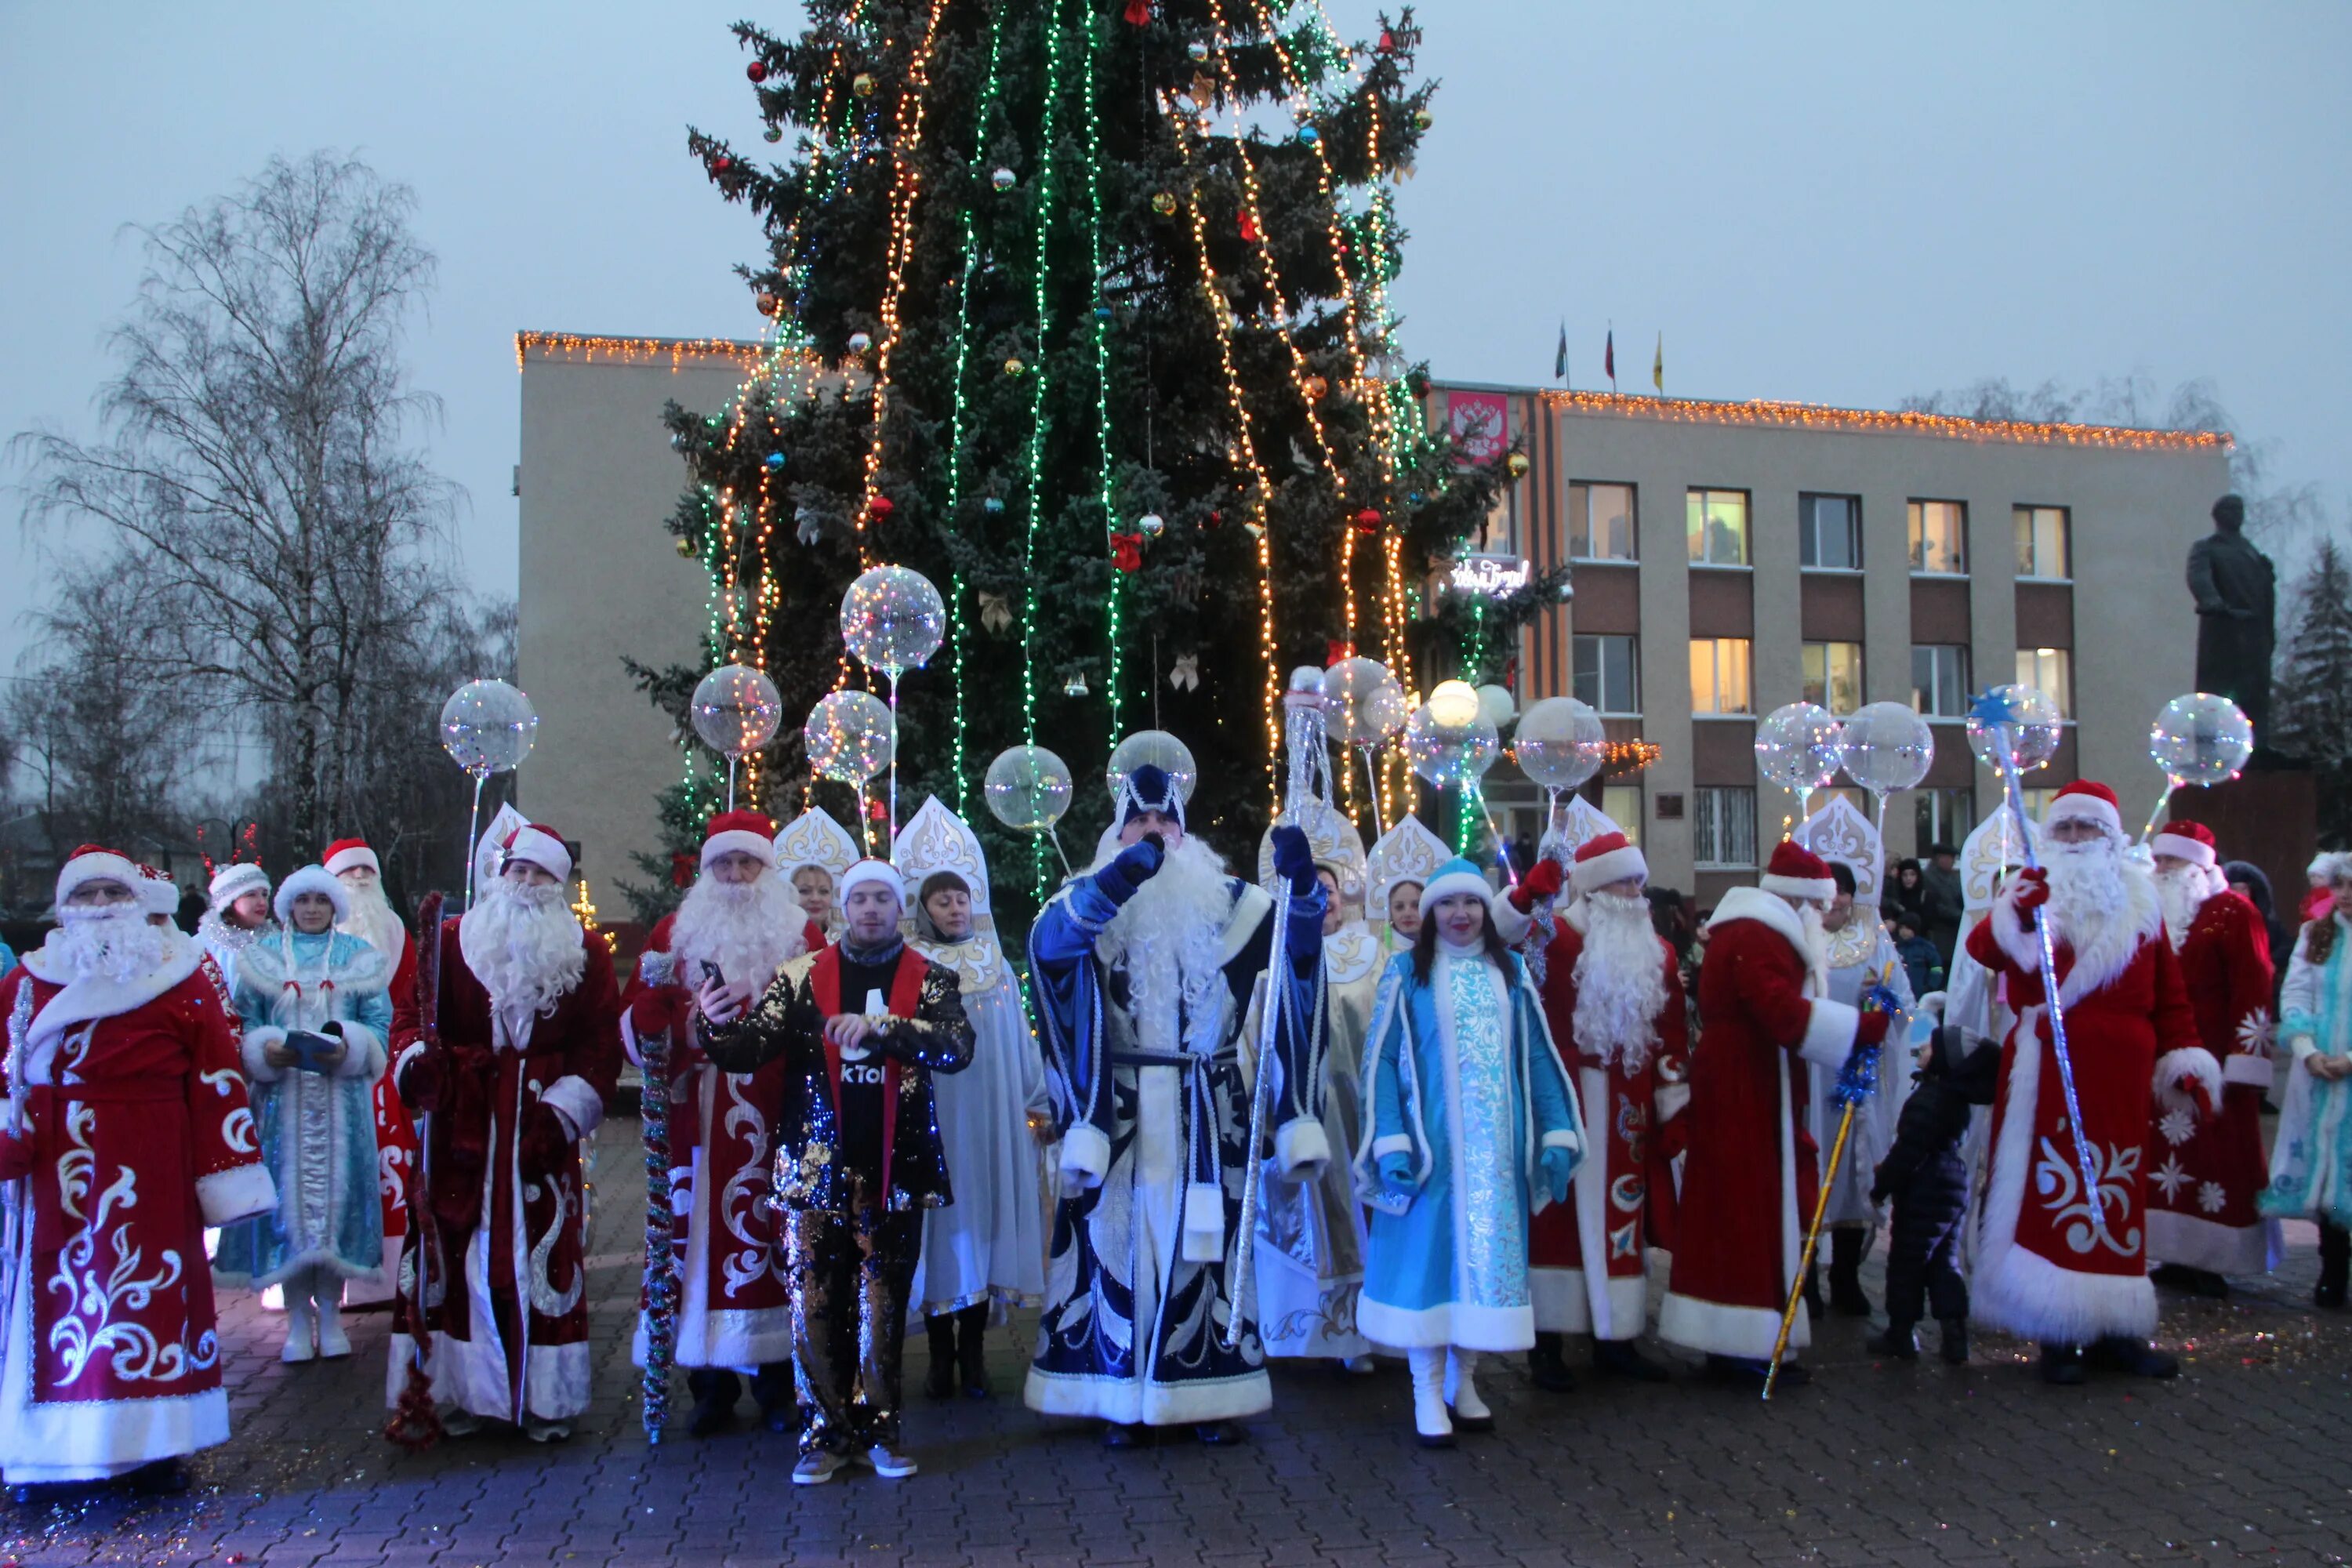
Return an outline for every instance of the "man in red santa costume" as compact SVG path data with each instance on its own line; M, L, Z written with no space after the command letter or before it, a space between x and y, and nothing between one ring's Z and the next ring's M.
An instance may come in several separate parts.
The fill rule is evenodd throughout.
M1547 951L1541 997L1553 1038L1575 1065L1593 1152L1576 1171L1572 1203L1553 1205L1533 1218L1530 1234L1531 1293L1538 1331L1530 1372L1538 1385L1563 1392L1571 1385L1560 1340L1569 1332L1592 1335L1595 1368L1606 1373L1664 1382L1666 1370L1635 1348L1646 1321L1646 1256L1656 1214L1674 1200L1661 1144L1664 1124L1677 1116L1689 1099L1685 1010L1675 955L1653 927L1644 857L1620 831L1590 838L1576 850L1570 875L1574 895ZM1524 887L1554 863L1547 859L1523 880Z
M0 983L8 1031L0 1110L0 1194L5 1194L5 1251L0 1251L0 1470L21 1503L50 1486L127 1478L146 1490L184 1486L178 1457L228 1440L229 1422L203 1231L271 1210L277 1193L261 1158L242 1074L236 1025L202 947L168 923L178 896L172 881L111 850L86 845L67 860L55 886L58 928Z
M624 1000L623 1043L641 1068L647 1042L666 1043L670 1097L669 1147L674 1215L674 1264L680 1282L675 1355L695 1400L687 1428L699 1437L729 1425L742 1386L738 1369L752 1371L752 1392L772 1431L798 1430L792 1378L789 1278L769 1194L774 1122L782 1107L785 1068L780 1059L744 1076L719 1072L700 1051L691 1026L693 996L708 973L724 973L762 994L784 963L824 942L778 870L773 824L757 811L735 811L712 817L700 853L700 875L677 910L656 924ZM634 1357L643 1366L648 1334L641 1315Z
M396 1408L421 1333L426 1337L425 1367L447 1431L462 1436L486 1416L516 1423L537 1442L566 1437L589 1400L591 1349L586 1300L579 1144L598 1127L620 1067L618 997L605 942L588 937L562 900L572 858L556 830L534 823L513 830L503 847L500 870L471 910L441 924L437 1016L430 1037L415 997L399 998L394 1035L396 1081L406 1105L427 1115L425 1190L437 1246L425 1258L423 1227L413 1227L402 1258L386 1401ZM424 1265L425 1321L415 1321L415 1268Z
M2276 1228L2255 1207L2269 1177L2260 1119L2263 1099L2272 1081L2270 1042L2273 973L2264 921L2252 903L2227 887L2212 833L2198 823L2179 820L2153 837L2155 881L2202 1045L2221 1062L2223 1084L2218 1114L2201 1123L2180 1109L2158 1106L2147 1142L2147 1251L2156 1281L2218 1300L2228 1295L2224 1276L2265 1274L2276 1264Z
M1697 1005L1703 1026L1690 1062L1685 1168L1671 1279L1658 1326L1662 1339L1706 1353L1711 1373L1759 1383L1767 1375L1816 1198L1820 1152L1801 1122L1807 1094L1804 1062L1841 1068L1857 1048L1883 1042L1890 1015L1859 1010L1828 995L1828 942L1821 920L1837 888L1826 863L1791 840L1776 846L1759 888L1733 888L1717 906L1699 976ZM1790 1352L1810 1343L1810 1316L1800 1302L1789 1341ZM1783 1386L1808 1382L1804 1368L1788 1363L1778 1373Z
M2086 1361L2145 1376L2172 1377L2178 1362L2147 1345L2158 1318L2154 1289L2147 1274L2146 1152L2153 1098L2192 1116L2221 1097L2221 1066L2200 1041L2152 877L2123 856L2126 841L2115 794L2087 780L2062 788L2044 816L2041 867L2011 877L1966 946L1996 979L2015 1018L2006 1036L1991 1128L1990 1170L1971 1280L1971 1313L1979 1321L2042 1342L2042 1376L2053 1384L2081 1384ZM2078 1106L2098 1191L2087 1194L2058 1064L2040 964L2040 921L2048 921Z
M345 887L352 912L336 926L337 931L362 939L383 956L392 975L387 994L397 1001L413 996L415 984L415 948L406 927L383 890L379 858L363 839L353 837L331 842L322 858L323 868ZM353 1299L384 1300L390 1296L407 1228L406 1191L418 1150L415 1126L394 1085L390 1058L373 1089L373 1106L378 1156L378 1180L382 1206L385 1266L381 1282L352 1282Z

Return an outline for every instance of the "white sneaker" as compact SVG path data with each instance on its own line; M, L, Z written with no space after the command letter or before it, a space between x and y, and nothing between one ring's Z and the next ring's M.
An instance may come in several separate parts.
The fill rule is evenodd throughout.
M846 1462L843 1457L825 1450L819 1450L801 1457L793 1468L792 1479L793 1485L809 1486L824 1484L832 1480L836 1473Z
M526 1416L523 1425L523 1432L533 1442L542 1444L569 1440L572 1432L571 1423L563 1420L545 1420Z
M452 1406L438 1415L444 1436L457 1437L475 1436L480 1429L479 1418L461 1407Z
M856 1457L857 1460L874 1470L877 1476L887 1479L902 1479L918 1473L919 1466L915 1460L894 1451L885 1445L876 1444Z

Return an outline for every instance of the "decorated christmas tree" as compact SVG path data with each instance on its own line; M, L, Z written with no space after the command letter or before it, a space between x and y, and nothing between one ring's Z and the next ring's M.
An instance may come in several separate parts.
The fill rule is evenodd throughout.
M866 566L898 563L928 575L947 603L943 647L902 685L897 766L902 801L935 792L987 834L997 882L1013 917L1059 873L1051 848L989 821L980 780L1000 749L1034 742L1067 761L1077 789L1061 836L1080 859L1107 817L1103 764L1118 737L1151 726L1180 735L1200 763L1191 821L1236 861L1248 857L1274 804L1278 696L1290 669L1358 653L1384 661L1410 693L1453 674L1495 679L1517 625L1558 586L1541 578L1510 599L1457 605L1425 584L1487 513L1517 452L1468 467L1424 424L1425 373L1402 356L1388 292L1402 254L1391 199L1431 122L1428 86L1410 83L1417 30L1407 9L1364 46L1343 47L1316 6L1255 0L811 0L809 30L793 40L736 27L772 153L694 132L688 142L719 194L759 215L768 254L743 277L770 329L767 361L726 409L669 414L692 483L668 528L712 577L706 664L760 665L783 692L785 728L744 776L754 801L783 818L814 801L847 821L877 798L811 775L798 722L826 691L880 683L845 651L836 616L845 587ZM714 805L719 771L690 756L667 812L684 850ZM699 668L639 672L654 699L680 716ZM1392 763L1379 780L1385 820L1412 804L1411 779ZM1374 785L1359 766L1347 782L1352 806Z

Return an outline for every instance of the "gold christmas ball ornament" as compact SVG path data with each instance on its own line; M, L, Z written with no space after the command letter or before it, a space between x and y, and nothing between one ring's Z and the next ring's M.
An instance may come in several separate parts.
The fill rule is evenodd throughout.
M761 316L773 319L781 310L781 299L773 292L762 291L755 298L755 306Z
M854 78L851 85L853 92L858 97L865 98L871 97L876 88L875 78L869 73L860 72Z
M1433 117L1426 109L1415 111L1413 121L1416 129L1425 132L1433 125Z
M1328 384L1324 377L1310 374L1303 379L1302 389L1307 398L1311 401L1320 401L1327 395Z
M698 552L691 537L681 535L675 540L676 552L682 558L691 558Z
M1529 469L1530 462L1528 457L1523 452L1512 452L1506 461L1507 470L1513 479L1524 477Z
M1164 190L1155 193L1151 199L1151 204L1155 212L1163 216L1171 216L1176 212L1179 204L1177 198L1172 193Z
M1006 375L1016 378L1022 376L1027 368L1024 361L1017 357L1008 357L1003 363L1003 371Z

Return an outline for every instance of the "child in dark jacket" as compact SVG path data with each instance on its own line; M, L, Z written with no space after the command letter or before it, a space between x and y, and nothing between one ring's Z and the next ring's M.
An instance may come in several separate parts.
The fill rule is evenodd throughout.
M1945 988L1946 977L1942 957L1933 942L1927 939L1916 921L1906 916L1898 916L1895 923L1895 944L1897 954L1903 963L1915 997L1924 997Z
M1873 1201L1894 1199L1885 1290L1889 1326L1866 1342L1871 1352L1909 1361L1918 1358L1916 1327L1929 1303L1941 1327L1941 1358L1953 1365L1967 1362L1969 1297L1955 1258L1968 1201L1968 1173L1962 1150L1972 1107L1993 1102L2000 1053L1998 1044L1972 1037L1957 1026L1942 1026L1934 1031L1930 1056L1900 1114L1895 1142L1875 1173Z

